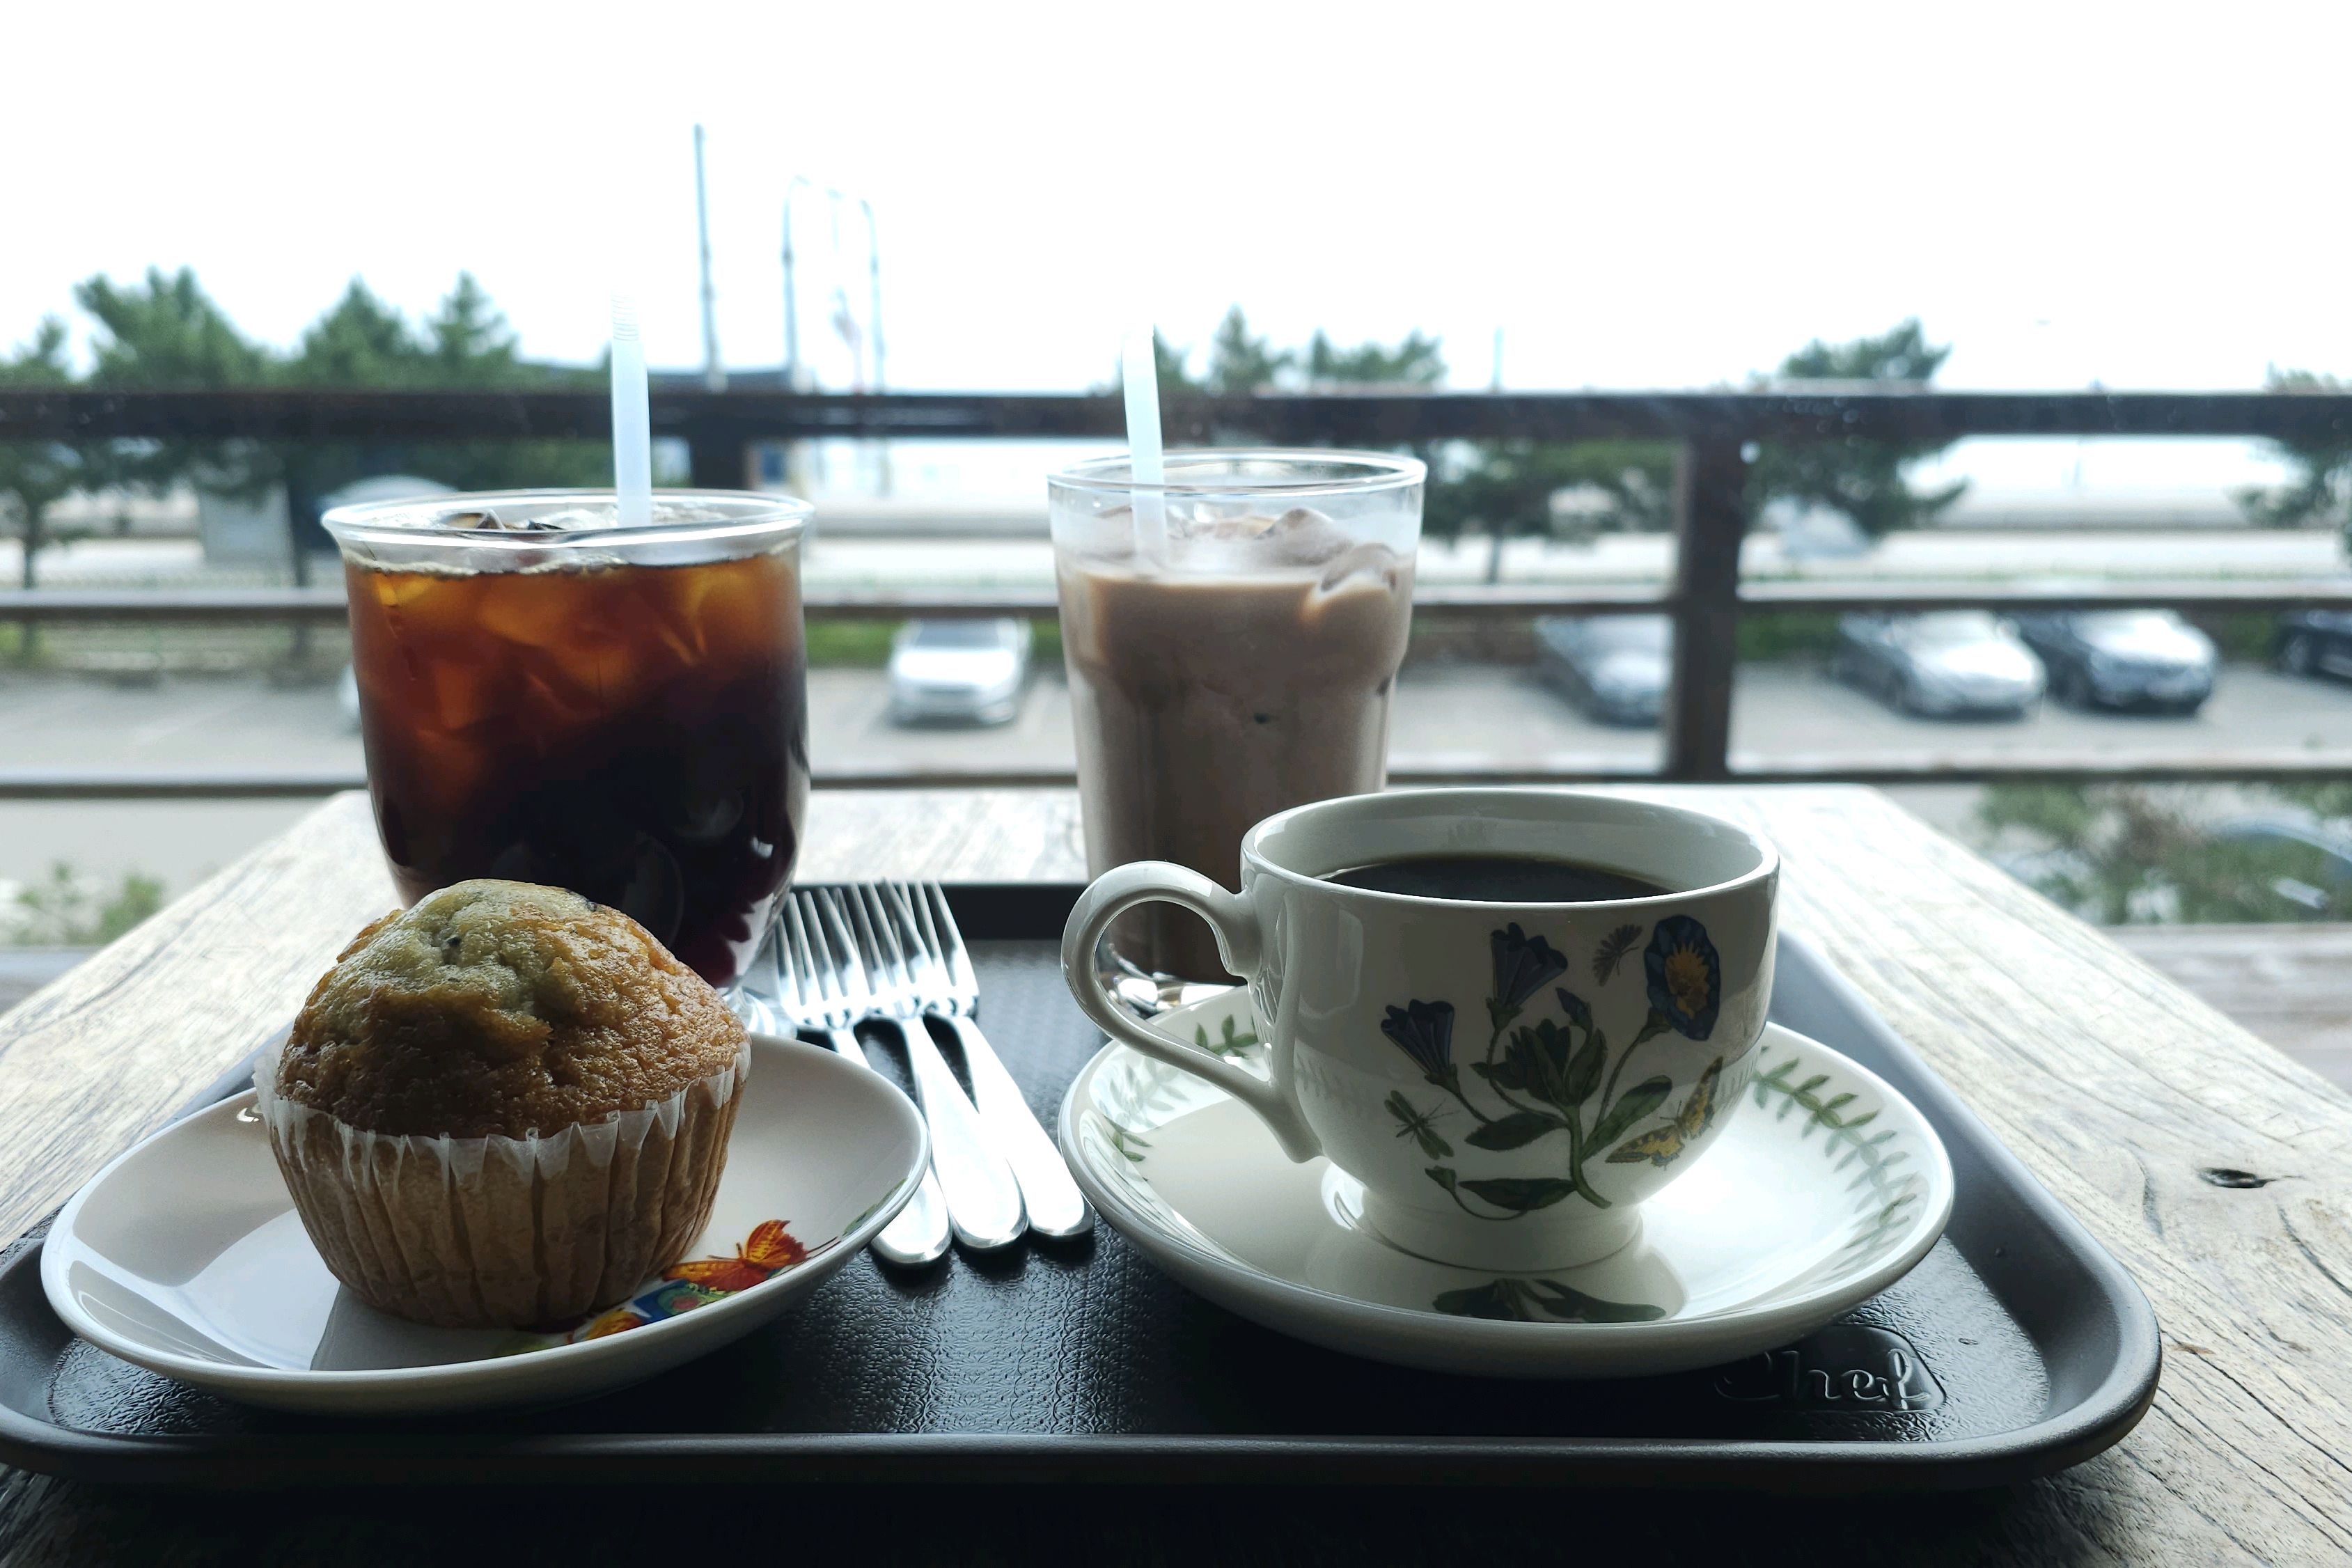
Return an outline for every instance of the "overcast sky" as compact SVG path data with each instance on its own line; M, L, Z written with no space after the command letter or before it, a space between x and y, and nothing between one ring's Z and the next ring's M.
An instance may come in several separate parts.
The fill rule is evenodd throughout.
M698 362L690 126L708 123L719 342L736 367L781 361L780 202L794 174L867 196L879 214L890 384L904 388L1070 388L1108 376L1120 321L1144 310L1195 345L1235 300L1280 339L1439 334L1459 385L1484 385L1498 325L1511 387L1694 385L1742 378L1811 336L1851 337L1915 313L1956 350L1944 379L1969 387L2251 386L2271 362L2352 373L2341 102L2352 12L2340 5L2158 6L1516 5L848 5L506 6L474 5L17 6L1 26L7 243L0 244L0 341L20 342L82 277L189 264L248 332L285 344L357 274L407 310L427 310L462 267L478 275L537 356L584 360L599 349L614 273L635 271L656 361ZM821 316L832 247L822 203L804 208L805 340L836 385L846 360ZM849 297L865 307L856 230L843 234Z

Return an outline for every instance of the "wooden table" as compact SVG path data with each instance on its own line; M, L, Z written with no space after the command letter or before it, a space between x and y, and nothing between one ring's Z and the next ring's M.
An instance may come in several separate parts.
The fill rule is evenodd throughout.
M2140 1281L2163 1323L2167 1366L2152 1412L2117 1448L2058 1478L1990 1496L1831 1502L1593 1495L1244 1490L1202 1498L1141 1488L1051 1493L811 1490L501 1493L409 1491L226 1499L129 1492L0 1471L0 1562L250 1563L255 1551L318 1562L392 1563L432 1552L590 1563L854 1551L861 1562L1023 1559L1057 1546L1108 1562L1524 1562L1603 1551L1609 1563L2344 1563L2352 1559L2352 1101L2084 927L1864 788L1639 790L1741 817L1778 841L1787 863L1786 921L1836 963ZM22 1233L110 1156L178 1108L289 1013L352 931L392 902L362 796L343 795L0 1019L0 1235ZM971 880L1076 879L1082 872L1074 799L1065 792L819 794L802 873L809 879L918 875Z

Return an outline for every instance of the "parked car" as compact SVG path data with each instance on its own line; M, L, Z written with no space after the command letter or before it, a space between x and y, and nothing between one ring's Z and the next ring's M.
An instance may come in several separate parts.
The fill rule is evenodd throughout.
M1903 711L1924 717L1995 716L2024 717L2042 696L2046 678L2039 660L2010 627L1983 611L1944 611L1915 615L1853 615L1842 617L1830 665L1832 676L1875 695Z
M2352 611L2317 610L2293 613L2281 616L2273 649L2274 657L2281 668L2296 675L2329 674L2352 679Z
M1016 618L909 621L895 635L887 668L891 719L898 723L937 722L990 724L1007 723L1015 717L1030 661L1032 633L1028 621Z
M1605 722L1636 726L1656 725L1662 711L1670 668L1670 623L1664 616L1612 616L1586 617L1549 616L1537 620L1538 673L1591 716Z
M2051 695L2071 707L2147 708L2179 713L2195 712L2210 695L2219 660L2212 640L2169 610L2131 609L2022 615L2016 618L2017 632L2045 666Z

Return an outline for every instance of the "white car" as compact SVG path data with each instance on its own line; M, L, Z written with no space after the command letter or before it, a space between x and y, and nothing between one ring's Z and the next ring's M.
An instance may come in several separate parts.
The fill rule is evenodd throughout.
M1001 725L1015 718L1030 660L1032 634L1029 622L1019 618L910 620L895 635L888 667L891 719L900 724L932 722Z

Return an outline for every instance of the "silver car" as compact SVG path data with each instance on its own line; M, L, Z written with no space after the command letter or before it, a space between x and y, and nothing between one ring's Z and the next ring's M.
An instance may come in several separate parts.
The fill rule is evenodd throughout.
M2179 713L2194 712L2211 694L2219 659L2212 641L2173 612L2151 608L2023 615L2017 619L2021 636L2044 663L2053 696L2073 707L2148 708Z
M1830 667L1834 677L1870 691L1900 710L1921 717L2024 716L2042 698L2046 681L2042 663L2011 629L1988 612L1961 610L1896 616L1857 615L1843 617Z
M999 724L1011 721L1016 715L1030 661L1032 633L1028 621L1016 618L908 621L895 635L888 664L889 707L892 721L903 724L926 723Z
M1535 622L1538 674L1593 717L1606 722L1645 727L1658 723L1670 673L1671 629L1665 616L1627 616L1584 617L1546 616Z

